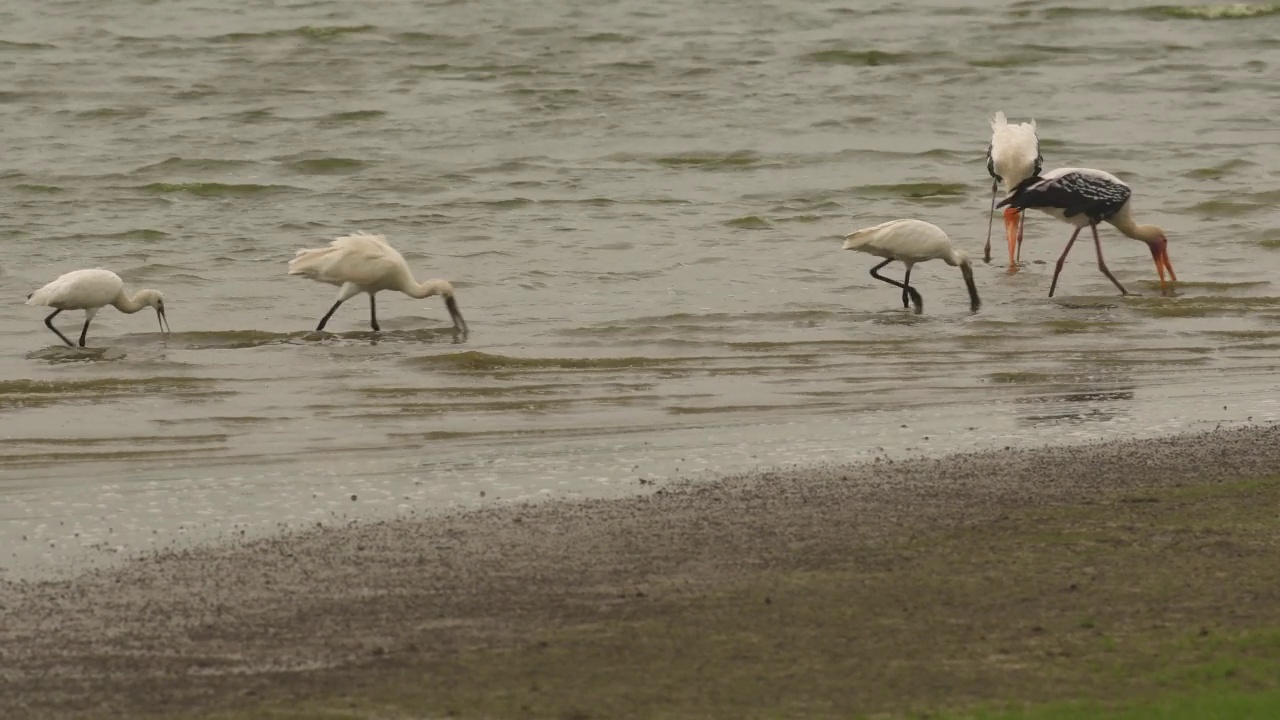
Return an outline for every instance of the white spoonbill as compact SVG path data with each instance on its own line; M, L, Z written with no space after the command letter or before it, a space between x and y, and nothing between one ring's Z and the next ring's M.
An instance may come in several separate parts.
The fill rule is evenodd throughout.
M79 346L85 347L88 325L99 309L110 304L125 314L133 314L145 307L155 307L162 334L166 332L168 325L161 293L152 289L144 289L129 297L123 289L123 280L113 272L99 268L72 271L62 275L29 295L25 305L45 305L56 309L44 319L45 325L70 346L75 345L52 324L52 319L65 310L84 310L86 317L79 339Z
M991 120L992 137L987 152L987 169L992 178L992 200L987 237L984 249L984 262L990 263L991 230L995 208L997 187L1002 181L1008 193L1028 178L1039 174L1042 168L1043 159L1040 150L1035 121L1013 124L1009 123L1003 112L996 112ZM1020 257L1020 251L1023 238L1023 213L1018 208L1006 207L1004 217L1009 254L1009 267L1015 267Z
M980 308L980 300L974 281L969 259L964 251L955 248L946 233L936 225L915 219L899 219L856 231L846 236L842 249L859 251L886 259L870 270L871 277L901 288L904 307L909 307L909 300L914 301L917 314L921 313L923 305L922 296L908 282L913 264L939 259L951 266L959 266L969 293L972 312ZM901 283L878 274L879 270L895 260L904 263L907 271Z
M298 250L295 258L288 263L288 275L297 275L340 287L337 299L320 321L316 330L323 330L329 319L343 302L362 292L370 295L370 323L374 331L380 330L376 315L376 293L385 290L398 291L419 299L438 294L442 296L456 330L467 333L467 326L457 306L452 284L445 279L431 279L419 284L414 278L404 258L380 235L358 232L334 239L328 247Z
M1051 298L1065 260L1080 231L1086 226L1091 228L1095 243L1099 268L1123 294L1129 294L1106 267L1097 230L1097 224L1104 221L1113 225L1125 235L1147 244L1155 263L1160 280L1162 292L1166 290L1165 270L1174 283L1177 279L1167 253L1167 237L1159 226L1137 224L1132 217L1130 204L1131 190L1128 185L1113 175L1104 171L1086 168L1061 168L1039 176L1034 176L1024 181L998 206L1022 209L1035 208L1077 227L1057 262L1049 294Z

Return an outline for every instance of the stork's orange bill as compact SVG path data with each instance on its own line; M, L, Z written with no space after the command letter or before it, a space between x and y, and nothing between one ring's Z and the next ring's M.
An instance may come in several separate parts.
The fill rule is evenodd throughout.
M1004 210L1004 221L1008 246L1009 258L1009 264L1011 268L1016 265L1017 242L1022 211L1007 206Z

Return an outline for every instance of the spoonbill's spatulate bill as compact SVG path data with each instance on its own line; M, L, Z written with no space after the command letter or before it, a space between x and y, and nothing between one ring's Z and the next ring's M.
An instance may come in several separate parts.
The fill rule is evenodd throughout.
M1008 193L1028 178L1039 174L1042 168L1043 159L1041 154L1035 121L1014 124L1008 122L1003 112L997 112L991 119L992 136L987 152L987 169L992 178L992 205L984 253L984 262L989 263L991 259L990 247L992 222L995 209L997 186L1002 182ZM1023 239L1024 216L1020 208L1006 207L1004 217L1009 254L1009 266L1014 267L1020 260L1020 251Z
M127 314L135 313L145 307L155 307L162 334L169 330L162 294L154 289L140 290L131 297L124 292L122 279L113 272L100 268L71 271L61 276L29 295L25 304L50 306L56 309L43 322L69 346L75 345L52 324L53 319L64 310L84 310L86 317L79 339L79 347L85 347L89 323L100 308L110 305Z
M923 297L910 284L910 273L914 264L939 259L951 266L959 266L969 293L972 311L977 311L981 303L974 281L969 259L963 251L954 247L946 233L934 224L914 219L899 219L856 231L846 236L842 249L859 251L886 259L869 271L872 277L902 289L903 307L910 307L910 301L914 301L916 314L922 313ZM903 263L907 267L903 283L878 274L879 270L895 260Z
M1061 168L1039 176L1034 176L1022 182L998 207L1036 208L1076 227L1056 265L1049 296L1053 296L1065 260L1080 231L1087 226L1091 228L1095 243L1099 270L1124 294L1129 294L1106 266L1096 226L1104 221L1116 226L1124 235L1147 243L1155 263L1163 292L1167 290L1165 274L1166 269L1172 282L1178 281L1167 252L1167 237L1159 226L1137 224L1132 217L1130 204L1131 190L1128 185L1113 175L1104 171L1086 168Z
M380 330L376 314L376 293L384 290L397 291L418 299L440 294L457 330L466 334L468 329L456 303L453 286L445 279L431 279L418 284L403 257L380 235L358 232L332 240L328 247L299 250L288 265L288 274L301 276L340 287L337 299L321 319L316 330L321 331L341 304L357 294L366 293L370 296L370 325L375 332Z

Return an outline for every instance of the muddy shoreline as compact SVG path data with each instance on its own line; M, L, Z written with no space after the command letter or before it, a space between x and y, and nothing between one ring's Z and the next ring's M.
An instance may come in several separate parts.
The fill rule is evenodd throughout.
M13 718L128 717L229 710L269 700L303 698L365 685L397 673L446 667L462 652L520 645L540 634L631 615L657 603L681 601L771 573L819 570L851 561L894 566L885 544L953 528L974 528L1024 509L1086 504L1127 494L1136 503L1148 492L1273 475L1280 471L1280 426L1245 426L1160 439L994 452L847 466L817 466L734 475L708 482L672 483L648 495L619 499L500 506L431 518L362 523L192 550L162 552L65 581L4 583L0 592L0 716Z

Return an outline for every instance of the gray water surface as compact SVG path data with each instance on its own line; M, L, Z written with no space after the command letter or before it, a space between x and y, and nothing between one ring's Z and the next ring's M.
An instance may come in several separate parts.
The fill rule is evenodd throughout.
M1164 5L1136 2L587 2L170 2L13 2L0 13L0 359L0 578L62 570L179 541L521 498L637 492L643 480L764 466L1176 432L1209 424L1278 418L1280 219L1280 4ZM993 111L1038 121L1046 166L1099 166L1131 182L1137 219L1165 227L1180 285L1162 298L1147 248L1104 228L1108 265L1135 295L1121 298L1095 265L1091 243L1077 243L1054 298L1046 298L1053 262L1072 229L1041 214L1028 214L1024 269L1009 273L1000 236L992 264L975 266L984 307L971 315L959 272L935 262L913 270L926 313L904 311L897 290L869 278L876 259L839 250L843 233L901 216L934 221L980 258L991 195L983 158ZM381 334L368 331L368 299L353 298L320 334L309 332L333 300L334 288L284 275L294 251L358 229L386 234L419 276L451 279L472 334L457 337L439 300L380 295ZM175 333L163 343L150 311L127 317L108 307L93 322L88 350L65 349L23 298L61 272L96 265L116 270L130 286L161 289ZM73 338L83 315L68 311L58 321Z

